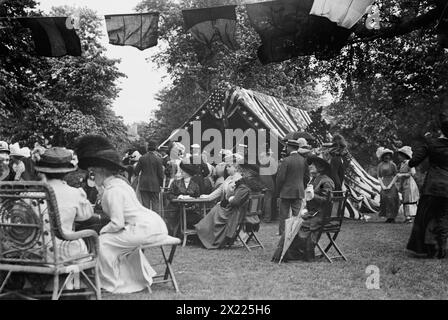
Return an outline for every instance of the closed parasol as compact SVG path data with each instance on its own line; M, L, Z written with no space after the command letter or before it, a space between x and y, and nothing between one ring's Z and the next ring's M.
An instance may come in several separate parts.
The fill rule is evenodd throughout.
M292 216L290 212L290 218L286 219L285 222L285 228L284 235L285 235L282 253L281 256L279 260L280 265L287 251L291 245L294 239L298 233L303 222L302 213L305 207L307 201L303 201L301 207L299 214L296 216Z

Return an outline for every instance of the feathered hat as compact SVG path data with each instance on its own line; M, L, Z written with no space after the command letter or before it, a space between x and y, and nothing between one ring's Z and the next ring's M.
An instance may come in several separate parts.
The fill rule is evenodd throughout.
M115 170L125 170L125 167L121 163L121 157L115 148L106 137L96 135L87 135L80 138L76 144L75 149L79 162L79 167L85 170L89 167L103 167Z

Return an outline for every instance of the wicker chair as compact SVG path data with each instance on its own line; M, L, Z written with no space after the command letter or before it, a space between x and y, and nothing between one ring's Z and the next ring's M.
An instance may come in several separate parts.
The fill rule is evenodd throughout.
M38 182L0 182L0 298L13 295L27 299L44 298L58 299L62 296L89 296L94 295L97 299L101 299L101 292L98 271L97 257L99 249L98 235L95 231L87 230L65 234L61 227L61 222L54 192L49 185ZM63 259L59 252L57 242L83 239L89 251L84 254ZM78 282L85 284L88 289L82 290L78 288L71 290ZM52 290L48 291L44 287L53 279ZM24 284L28 281L33 286L28 290Z

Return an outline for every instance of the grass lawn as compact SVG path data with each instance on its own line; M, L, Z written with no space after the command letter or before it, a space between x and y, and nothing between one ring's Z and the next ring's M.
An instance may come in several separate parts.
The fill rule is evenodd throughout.
M448 299L448 258L442 261L438 260L416 259L408 257L404 250L412 227L410 224L385 224L372 218L369 222L353 221L345 221L338 241L349 262L339 261L331 264L323 260L316 262L292 262L279 265L270 261L278 241L277 230L277 223L262 225L258 234L265 246L265 250L257 249L250 252L243 248L219 250L208 250L190 245L184 248L179 247L174 262L174 267L182 294L176 294L169 284L157 284L152 287L153 293L144 292L125 295L104 294L105 300L177 299L279 299ZM380 290L370 290L366 288L366 268L370 265L376 265L380 271ZM159 260L160 251L153 251L154 256L149 252L150 261L155 264Z

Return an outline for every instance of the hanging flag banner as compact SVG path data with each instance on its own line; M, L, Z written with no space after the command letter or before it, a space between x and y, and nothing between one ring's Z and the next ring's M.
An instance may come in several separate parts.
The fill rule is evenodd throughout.
M113 45L130 46L143 50L157 45L158 41L158 30L159 12L152 12L150 13L122 14L118 15L106 15L105 18L108 36L109 38L109 43Z
M217 40L222 42L229 48L233 50L237 49L238 47L235 36L236 30L236 18L235 5L228 6L223 6L206 8L182 10L184 20L185 28L187 31L191 32L195 39L204 44L210 47L212 42Z
M367 8L375 1L373 0L314 0L314 2L310 12L310 14L318 16L324 17L335 23L339 26L350 29L359 21L366 12Z
M262 43L258 50L258 57L263 64L267 64L273 62L279 62L299 56L315 55L319 59L329 59L339 54L341 49L346 43L351 33L350 29L342 28L325 18L309 14L313 4L313 0L304 0L300 1L290 0L282 0L250 4L246 5L247 11L251 24L260 36Z
M59 57L67 55L76 56L81 56L82 53L80 39L76 33L76 31L72 22L72 18L66 17L27 17L25 18L17 18L23 27L31 29L31 31L36 53L41 56L54 57Z

